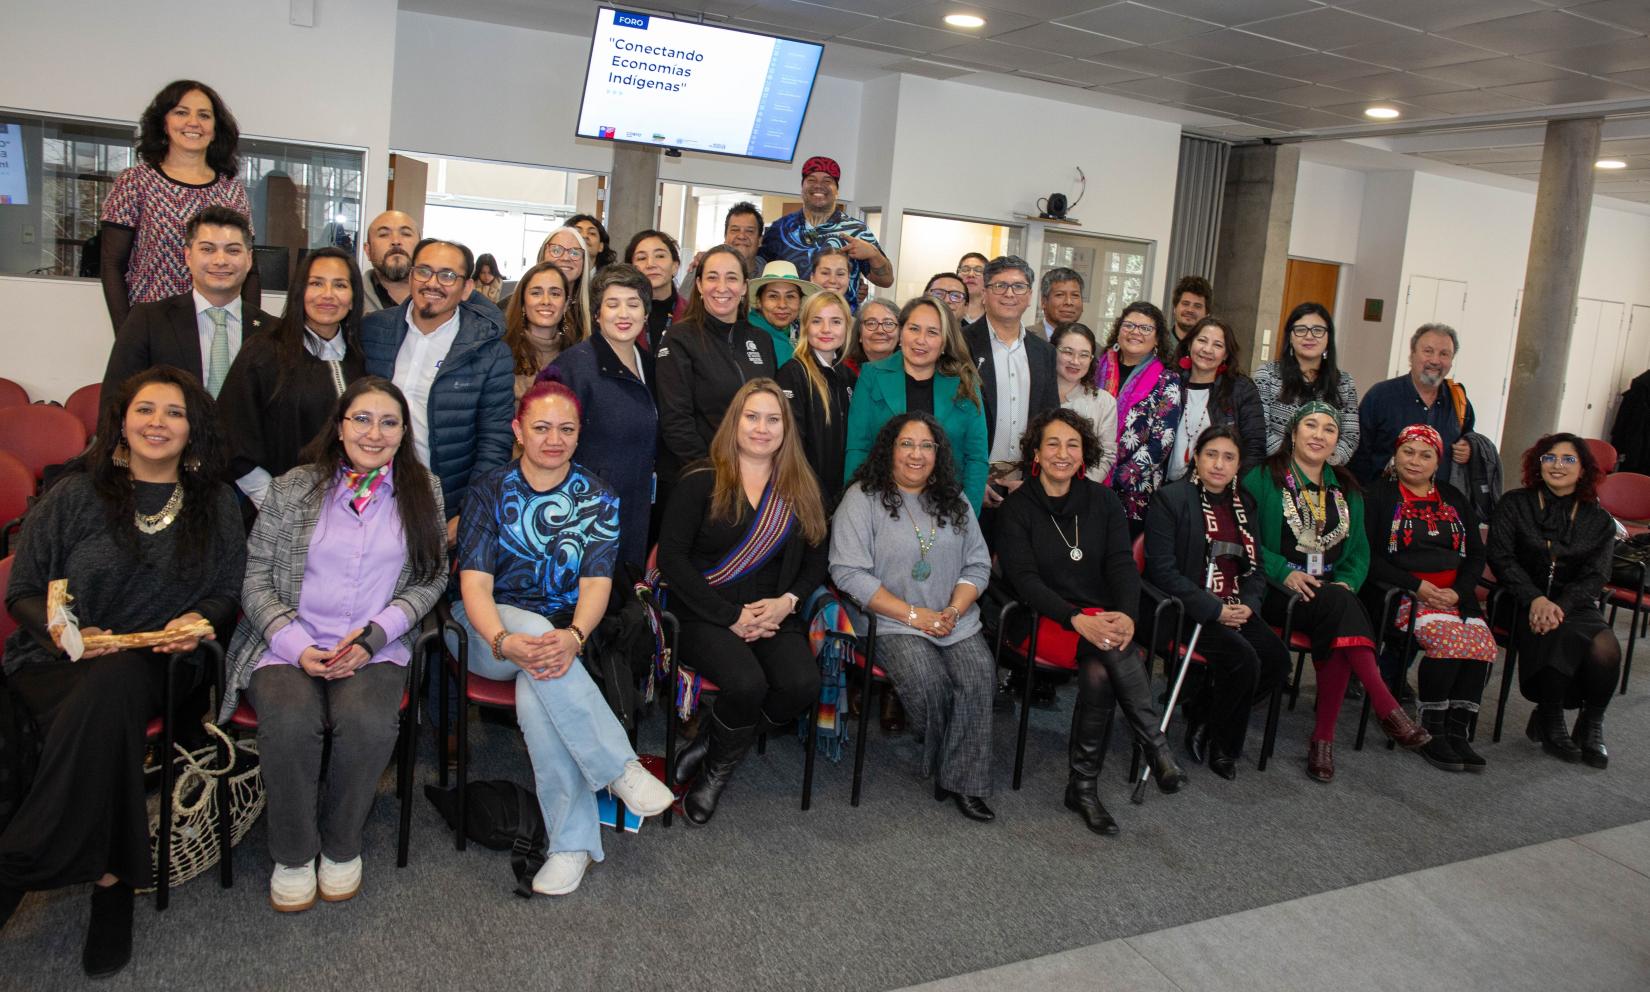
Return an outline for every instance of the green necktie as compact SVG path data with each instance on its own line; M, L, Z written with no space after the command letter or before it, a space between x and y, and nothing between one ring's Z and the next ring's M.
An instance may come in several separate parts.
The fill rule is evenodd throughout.
M215 399L219 394L231 362L228 332L228 311L221 307L210 307L205 311L212 322L214 330L210 347L209 362L206 379L207 390Z

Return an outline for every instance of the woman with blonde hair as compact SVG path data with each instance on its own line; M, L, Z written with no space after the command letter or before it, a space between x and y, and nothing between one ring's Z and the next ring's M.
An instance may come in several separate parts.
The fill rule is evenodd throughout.
M550 262L561 270L568 282L567 303L562 319L565 334L574 335L574 340L584 340L591 335L589 285L589 277L594 271L594 263L584 239L575 227L562 227L551 233L541 244L538 255L538 263Z
M793 358L782 366L775 377L790 402L803 451L818 480L827 510L834 509L843 487L843 471L849 402L857 375L839 362L852 317L847 299L833 291L821 291L805 301L800 316L801 333Z
M820 680L798 607L825 580L827 522L819 487L808 465L784 393L775 381L764 377L747 382L737 391L703 461L689 467L679 479L663 515L657 561L680 622L680 649L700 674L720 686L698 737L681 753L675 770L678 784L692 782L683 799L684 813L693 824L708 823L728 781L759 732L774 730L806 711L818 697Z
M584 339L565 323L572 282L559 266L552 262L540 262L525 273L508 298L505 309L504 339L513 356L515 381L514 390L518 400L534 382L537 375L567 350Z

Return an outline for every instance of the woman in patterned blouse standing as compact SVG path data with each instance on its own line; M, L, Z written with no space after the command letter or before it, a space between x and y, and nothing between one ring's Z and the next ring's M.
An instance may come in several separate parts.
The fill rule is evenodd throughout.
M1138 536L1143 529L1146 509L1153 492L1162 485L1182 411L1179 376L1168 367L1166 348L1167 321L1161 310L1149 302L1130 303L1116 319L1096 369L1096 385L1114 398L1117 414L1116 462L1109 482L1124 505L1132 535Z
M118 331L133 304L158 300L189 292L192 284L184 256L186 224L204 207L222 204L250 217L251 211L246 188L237 176L239 128L233 116L216 91L200 81L178 80L159 91L142 115L137 150L141 163L122 171L102 209L100 230L101 280L114 331ZM255 271L243 287L243 298L256 302L259 288Z
M1359 443L1358 396L1353 376L1338 368L1333 320L1327 308L1317 302L1304 302L1294 307L1283 324L1284 334L1279 358L1258 368L1253 378L1264 409L1266 429L1266 451L1269 456L1283 447L1293 418L1302 405L1315 400L1327 404L1337 412L1338 441L1328 463L1335 466L1347 465Z

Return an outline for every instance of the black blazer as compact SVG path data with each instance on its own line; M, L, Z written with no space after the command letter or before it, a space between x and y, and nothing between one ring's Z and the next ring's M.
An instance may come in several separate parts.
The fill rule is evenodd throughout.
M1233 424L1240 437L1241 471L1246 471L1266 460L1266 434L1264 410L1257 388L1251 378L1241 373L1227 373L1231 380L1228 402L1218 407L1211 405L1209 425ZM1188 373L1182 372L1180 380L1180 397L1183 412L1186 402Z
M188 292L153 302L136 304L119 330L107 364L102 387L104 397L111 396L127 378L138 372L160 365L172 365L192 374L204 383L199 334L192 292ZM243 301L242 342L274 326L276 318L260 310L248 313Z
M1195 484L1188 478L1159 488L1152 496L1146 512L1144 538L1145 578L1164 592L1182 600L1188 618L1195 623L1209 624L1218 621L1222 604L1220 600L1204 588L1208 544L1202 511ZM1258 614L1266 591L1266 580L1262 564L1256 561L1254 570L1239 580L1239 596L1242 603ZM1242 502L1252 535L1258 535L1258 517L1252 498L1234 481L1229 486Z
M1054 348L1041 334L1038 328L1023 332L1027 359L1031 378L1027 421L1044 411L1060 406ZM989 337L991 333L987 317L964 327L964 338L981 378L987 434L987 451L994 445L994 437L997 397L994 365Z

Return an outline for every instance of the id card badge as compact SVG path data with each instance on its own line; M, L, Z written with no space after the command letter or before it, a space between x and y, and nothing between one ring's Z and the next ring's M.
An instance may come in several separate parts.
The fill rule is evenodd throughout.
M1314 577L1323 576L1325 569L1324 555L1320 552L1309 552L1306 557L1306 573Z

